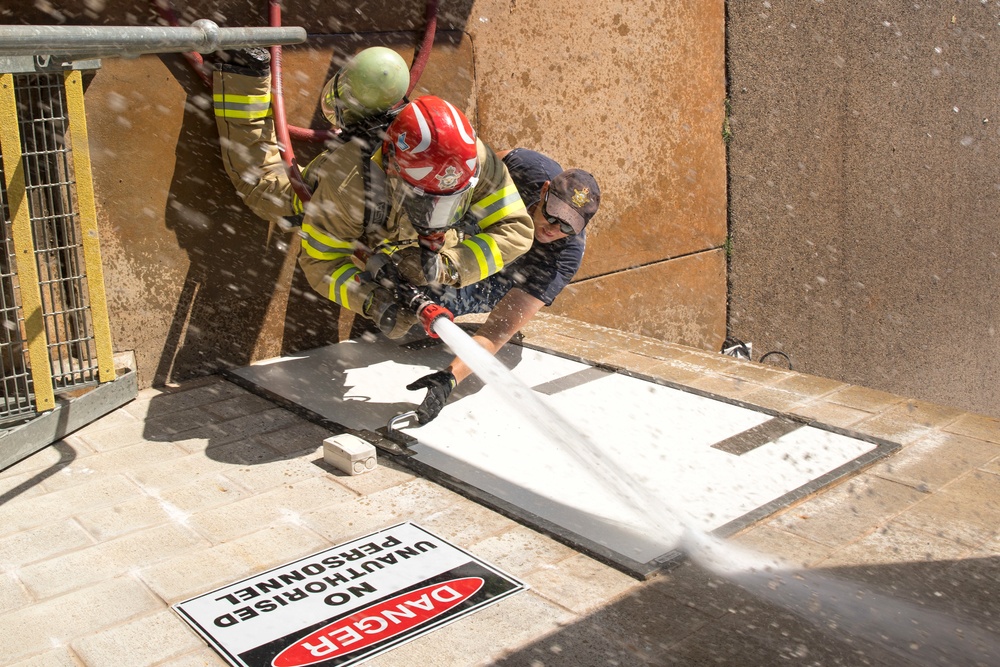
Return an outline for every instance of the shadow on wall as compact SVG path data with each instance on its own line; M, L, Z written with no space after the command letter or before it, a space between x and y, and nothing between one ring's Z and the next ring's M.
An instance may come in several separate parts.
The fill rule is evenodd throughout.
M339 341L339 307L315 296L297 266L298 241L294 235L269 230L269 224L250 213L239 199L221 164L219 143L209 92L180 57L164 56L162 60L188 93L176 152L176 165L165 213L165 226L176 235L178 246L188 254L189 266L152 384L158 386L250 363L254 350L263 347L283 354ZM283 323L279 312L269 321L269 313L284 310Z

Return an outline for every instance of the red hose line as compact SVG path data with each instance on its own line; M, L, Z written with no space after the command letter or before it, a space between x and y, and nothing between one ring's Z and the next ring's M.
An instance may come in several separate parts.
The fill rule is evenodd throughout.
M271 79L272 97L271 102L274 118L274 124L278 139L278 150L285 164L291 186L302 202L308 202L311 198L311 191L304 182L295 159L286 118L282 90L281 45L270 46L271 60ZM269 18L271 27L281 27L281 11L280 0L269 0Z
M308 142L317 143L321 143L336 138L339 134L331 129L304 128L291 125L287 127L291 139Z
M414 55L414 59L410 69L410 83L406 93L407 98L413 92L430 55L435 37L438 7L438 0L427 0L425 12L426 25L423 39Z

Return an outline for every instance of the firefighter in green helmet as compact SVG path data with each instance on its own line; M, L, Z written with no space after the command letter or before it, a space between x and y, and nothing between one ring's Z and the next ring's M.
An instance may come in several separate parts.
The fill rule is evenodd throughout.
M393 116L392 112L406 95L410 80L406 62L394 51L384 47L371 47L360 52L343 66L327 83L322 92L321 105L323 113L333 126L350 132L365 127L386 126Z
M410 287L432 290L478 282L501 270L531 247L534 225L503 161L478 138L466 115L446 101L430 95L406 102L409 74L401 58L389 49L376 47L362 51L344 65L323 90L321 104L330 121L341 129L340 140L318 155L301 173L312 197L304 203L292 188L279 153L270 102L269 53L262 48L227 52L213 74L213 100L226 171L246 205L264 220L290 220L302 239L299 264L316 293L371 321L384 334L395 339L405 334L418 319L399 295ZM384 269L387 257L403 284L395 288L378 281L376 267ZM419 320L430 333L430 321Z

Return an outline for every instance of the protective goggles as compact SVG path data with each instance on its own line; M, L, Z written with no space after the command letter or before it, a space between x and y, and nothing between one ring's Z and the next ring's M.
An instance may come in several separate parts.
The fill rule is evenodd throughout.
M573 236L578 232L568 223L558 218L548 214L548 202L549 192L546 190L545 198L543 202L543 214L547 222L551 225L555 225L559 227L560 231L569 236Z
M401 178L396 178L403 195L402 205L411 223L418 233L448 229L459 223L472 204L473 192L479 177L474 177L459 191L443 195L432 194L411 185Z

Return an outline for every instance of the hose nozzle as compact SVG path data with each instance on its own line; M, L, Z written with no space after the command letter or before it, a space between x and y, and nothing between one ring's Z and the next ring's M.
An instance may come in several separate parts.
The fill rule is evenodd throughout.
M455 317L448 309L438 304L429 301L417 311L418 317L425 330L430 337L435 338L439 337L433 329L433 325L439 318L444 317L453 322Z
M445 317L454 322L454 315L446 308L436 303L421 290L406 283L401 283L396 287L397 301L405 308L416 314L428 335L433 338L438 338L437 334L433 330L433 323L441 317Z

